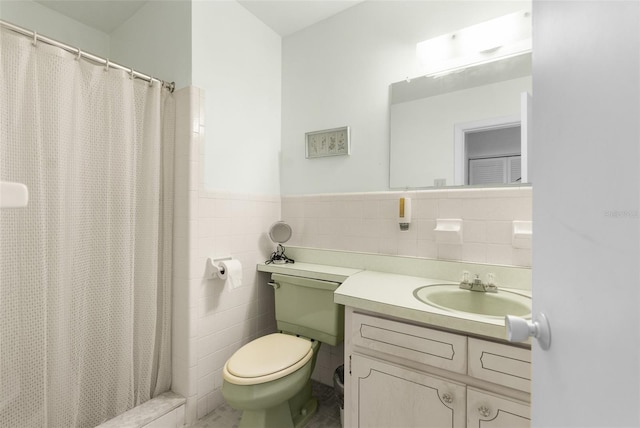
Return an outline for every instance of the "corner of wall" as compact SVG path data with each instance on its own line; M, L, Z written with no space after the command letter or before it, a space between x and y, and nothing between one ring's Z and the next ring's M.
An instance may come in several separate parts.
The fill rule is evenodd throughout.
M19 1L0 1L0 18L4 20L51 38L99 56L107 57L109 53L109 35L68 17L41 4L31 0L23 0Z
M266 284L266 276L256 272L256 264L266 259L272 250L265 232L272 223L280 219L280 196L231 192L211 192L204 188L204 143L207 130L205 110L205 90L191 86L176 92L176 195L174 265L174 381L172 389L187 398L185 417L187 424L203 417L222 403L222 369L227 359L242 345L255 338L275 330L273 292ZM229 282L206 278L205 264L208 257L231 257L240 261L243 267L242 286L231 289Z
M145 4L128 20L111 32L109 57L115 61L146 74L152 74L156 77L166 81L174 81L177 88L184 88L192 83L192 19L191 15L192 1L152 1Z

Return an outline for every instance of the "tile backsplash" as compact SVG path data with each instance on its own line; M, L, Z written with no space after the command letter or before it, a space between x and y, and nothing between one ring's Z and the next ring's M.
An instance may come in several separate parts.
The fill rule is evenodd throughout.
M514 248L512 241L513 221L532 221L531 186L476 189L471 188L393 192L282 196L282 219L293 227L293 235L288 244L298 246L448 260L531 267L531 249ZM434 231L437 219L462 219L462 243L451 243L439 242ZM398 207L400 197L412 197L412 221L408 231L400 231L398 223Z

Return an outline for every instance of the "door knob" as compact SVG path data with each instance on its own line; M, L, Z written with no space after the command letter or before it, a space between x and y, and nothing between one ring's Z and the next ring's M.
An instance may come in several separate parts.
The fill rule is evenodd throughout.
M551 333L548 320L544 314L540 313L533 322L519 317L508 315L505 318L505 324L507 331L507 337L510 342L519 342L527 340L530 337L535 337L543 350L547 350L550 348L551 340Z

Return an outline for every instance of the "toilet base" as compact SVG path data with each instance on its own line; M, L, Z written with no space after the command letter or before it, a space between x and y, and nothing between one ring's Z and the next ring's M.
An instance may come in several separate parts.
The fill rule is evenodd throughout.
M253 428L257 427L276 428L302 428L307 424L316 412L318 407L318 400L311 395L311 381L309 380L302 390L289 400L267 409L252 410L246 409L243 411L240 423L238 428Z
M244 410L239 424L239 428L271 427L294 428L291 418L288 402L284 402L272 408L260 410Z
M318 407L318 403L317 399L312 397L305 405L302 409L301 413L296 417L293 418L294 426L296 428L301 428L305 426L315 414Z
M309 379L302 390L288 401L290 408L292 411L291 417L295 428L304 427L316 412L318 407L318 402L316 398L312 396L311 380Z

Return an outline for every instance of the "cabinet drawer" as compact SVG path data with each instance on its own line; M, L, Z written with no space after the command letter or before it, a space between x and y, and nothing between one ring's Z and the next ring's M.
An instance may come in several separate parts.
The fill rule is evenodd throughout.
M466 373L467 338L463 336L371 316L358 313L354 313L351 328L352 339L355 346L373 350L400 357L404 359L460 373Z
M468 363L468 374L473 377L527 392L530 392L531 376L531 351L529 350L482 340L471 338L468 339L468 350L469 354Z

